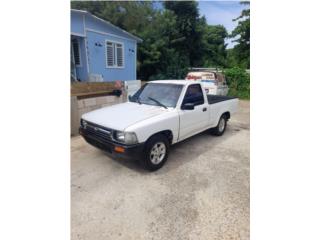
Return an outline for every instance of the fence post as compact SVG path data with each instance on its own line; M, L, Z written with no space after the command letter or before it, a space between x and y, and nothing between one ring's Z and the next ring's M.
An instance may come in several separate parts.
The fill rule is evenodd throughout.
M78 106L77 97L75 96L71 96L71 102L70 106L71 114L71 135L76 135L78 134L78 130L80 126L79 119L79 115Z

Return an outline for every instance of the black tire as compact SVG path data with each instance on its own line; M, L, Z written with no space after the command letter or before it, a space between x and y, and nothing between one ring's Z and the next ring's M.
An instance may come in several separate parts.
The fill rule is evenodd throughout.
M143 154L143 156L139 161L142 166L146 169L150 171L155 171L161 168L165 163L168 157L169 153L169 149L170 145L168 139L165 135L161 134L158 134L153 136L146 142ZM160 153L158 154L159 158L152 156L152 150L154 150L154 146L156 150L162 149L165 145L165 154L160 155L162 154ZM155 159L160 161L156 165L155 160ZM160 144L162 143L163 145ZM161 156L164 155L163 157Z
M214 129L213 127L213 134L217 136L222 136L224 133L227 126L227 118L225 114L223 114L220 118L218 124ZM221 121L224 121L223 127L222 129L220 128L219 127L221 123L222 125Z

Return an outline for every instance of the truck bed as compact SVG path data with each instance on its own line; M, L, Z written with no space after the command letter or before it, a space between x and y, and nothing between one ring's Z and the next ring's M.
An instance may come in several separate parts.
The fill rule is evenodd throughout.
M213 95L207 95L208 101L209 104L213 104L224 101L238 98L236 97L225 96Z

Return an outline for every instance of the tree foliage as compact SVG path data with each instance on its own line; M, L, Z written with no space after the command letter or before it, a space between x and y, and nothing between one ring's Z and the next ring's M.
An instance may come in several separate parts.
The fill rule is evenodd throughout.
M226 48L225 39L226 39L228 35L227 31L224 26L220 25L214 25L216 26L208 25L207 25L205 30L204 37L204 47L205 51L204 58L204 66L207 67L225 67L227 63L226 62L227 53Z
M202 66L203 44L203 37L206 24L205 18L199 16L198 3L193 1L165 1L164 4L165 9L171 11L175 14L176 18L177 39L180 39L173 46L181 55L185 56L186 63L184 64L191 66Z
M250 97L250 76L248 72L247 73L245 69L238 67L232 67L234 68L230 68L224 69L224 74L229 87L229 92L227 93L231 96L237 96L244 99L249 99Z
M229 55L232 60L232 57L234 62L239 66L249 69L250 67L250 9L244 9L239 17L233 20L234 21L238 21L238 25L237 26L232 32L230 36L230 37L235 38L237 38L233 41L237 43L237 45L231 50ZM247 1L243 1L245 2L241 2L241 4L248 5L251 3Z

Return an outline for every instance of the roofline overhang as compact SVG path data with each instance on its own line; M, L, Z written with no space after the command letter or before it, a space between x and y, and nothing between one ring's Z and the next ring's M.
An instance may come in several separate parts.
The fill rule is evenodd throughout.
M137 37L130 33L120 28L105 20L94 15L89 12L84 10L72 9L71 8L71 12L76 12L80 13L85 14L98 20L116 29L121 31L123 33L127 35L137 41L137 43L140 43L144 41L141 38Z

